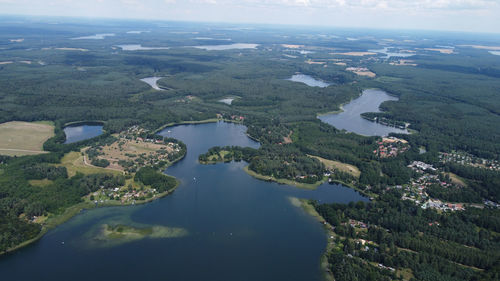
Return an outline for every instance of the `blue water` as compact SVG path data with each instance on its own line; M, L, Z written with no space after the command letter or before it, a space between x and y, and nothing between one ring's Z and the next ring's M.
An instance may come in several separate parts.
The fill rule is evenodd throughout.
M66 139L65 143L67 144L76 142L88 139L99 136L103 133L103 126L101 125L81 125L77 126L69 126L64 128L64 131L66 135Z
M328 87L330 84L323 82L325 81L318 80L308 75L300 74L296 74L291 77L292 78L286 79L290 81L303 83L309 86L314 87L322 87L320 88Z
M339 129L344 129L347 131L367 136L386 136L390 133L409 133L405 130L380 124L375 122L369 121L361 117L361 113L372 112L380 112L379 105L386 101L397 101L398 98L389 95L382 90L370 89L364 91L360 97L343 106L343 113L323 115L318 117L320 120L333 126Z
M320 199L324 202L343 202L367 200L351 189L336 185L323 185L314 192L254 179L243 171L244 162L222 163L214 165L202 165L197 162L198 155L217 145L237 145L257 148L259 144L245 136L246 127L225 122L195 125L183 125L165 129L160 134L180 139L187 144L188 150L186 157L165 172L180 179L181 184L173 194L145 205L94 209L82 213L50 232L36 243L0 259L0 270L3 280L213 280L221 281L249 280L287 280L307 281L321 280L320 259L326 245L326 237L322 225L302 210L290 203L289 196ZM145 239L112 247L89 247L93 231L101 224L121 223L180 227L189 231L189 235L181 238Z

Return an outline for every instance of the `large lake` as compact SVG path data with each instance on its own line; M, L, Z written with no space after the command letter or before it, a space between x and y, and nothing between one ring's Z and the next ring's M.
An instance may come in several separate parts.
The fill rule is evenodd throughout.
M139 44L126 44L124 45L116 45L116 47L118 47L122 49L124 51L139 51L156 50L167 50L171 48L167 47L146 47Z
M384 47L383 49L371 50L369 50L369 52L373 52L385 54L386 55L385 59L388 59L392 57L410 57L416 55L413 53L407 53L391 52L388 47Z
M327 87L331 84L329 84L325 82L314 78L308 75L302 74L296 74L291 77L292 78L286 79L286 80L303 83L309 86L314 87L320 87L322 88Z
M103 133L103 126L101 125L80 125L76 126L68 126L64 128L64 131L66 135L66 139L65 144L77 142L99 136Z
M242 49L255 49L260 44L244 43L233 43L235 44L215 45L210 45L192 46L192 47L200 49L209 50L207 51L217 50L215 51L223 50Z
M309 191L254 179L243 171L244 162L221 163L214 165L202 165L197 162L198 155L217 145L237 145L257 148L259 144L245 136L246 128L241 125L226 123L212 123L199 125L183 125L165 129L161 135L178 138L187 144L188 150L186 157L165 172L180 179L181 184L173 194L148 204L135 206L99 208L83 212L66 223L47 233L40 241L9 255L0 258L0 270L3 280L201 280L233 281L238 280L307 281L321 280L320 259L326 245L326 238L323 226L301 209L291 204L289 197L313 198L326 202L343 202L367 200L351 189L337 185L324 184L314 191ZM145 239L109 247L95 247L93 234L102 224L123 223L137 225L155 225L185 228L189 234L181 238Z
M383 125L375 122L369 121L361 117L361 113L372 112L380 112L379 105L385 101L396 101L398 98L391 96L384 91L375 89L369 89L363 91L362 95L358 98L343 106L343 112L336 114L330 114L317 117L324 122L330 124L338 129L342 129L362 135L369 136L385 136L391 133L408 133L408 131L393 127Z

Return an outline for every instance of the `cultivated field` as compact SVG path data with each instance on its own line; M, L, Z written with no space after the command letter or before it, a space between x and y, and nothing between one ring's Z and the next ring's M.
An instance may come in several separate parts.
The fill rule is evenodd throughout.
M14 121L0 124L0 154L4 155L15 156L31 155L45 153L43 150L43 143L48 139L54 135L54 127L52 123L46 122L25 122Z

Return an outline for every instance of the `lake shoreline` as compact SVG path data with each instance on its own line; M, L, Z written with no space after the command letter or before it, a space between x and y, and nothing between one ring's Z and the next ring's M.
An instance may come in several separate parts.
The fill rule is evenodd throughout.
M329 241L335 235L332 230L332 226L316 211L314 207L309 200L305 199L299 199L295 198L300 201L300 206L305 213L311 216L317 220L317 221L323 225L324 230L326 238L326 246L324 251L320 258L320 267L323 277L324 281L334 281L335 279L332 273L329 269L331 265L328 261L328 256L329 252L334 248ZM293 198L290 199L293 200Z
M322 184L326 182L326 178L325 177L321 180L313 184L303 183L297 182L292 180L276 178L271 176L262 175L255 172L249 169L247 164L243 169L247 174L257 179L265 181L269 181L274 182L280 184L288 185L303 189L310 190L314 190Z
M166 196L174 192L180 184L180 181L174 177L176 181L176 185L170 190L158 194L154 197L143 200L130 202L125 203L111 200L105 203L97 204L90 201L86 201L78 203L67 208L62 214L58 214L48 218L47 221L42 224L42 229L37 236L29 240L27 240L4 251L0 253L0 257L30 245L38 241L49 231L66 222L83 211L99 208L112 207L121 207L146 204ZM167 168L184 159L185 154L174 160L161 170L162 175ZM86 195L82 198L88 197Z

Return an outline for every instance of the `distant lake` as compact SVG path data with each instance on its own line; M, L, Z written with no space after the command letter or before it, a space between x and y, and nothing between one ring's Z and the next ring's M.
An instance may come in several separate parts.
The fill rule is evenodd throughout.
M362 135L369 136L385 136L391 133L408 133L408 131L393 127L387 126L374 122L362 118L360 114L368 112L380 112L379 105L386 101L396 101L398 98L391 96L384 91L375 89L369 89L363 91L362 95L358 98L353 100L347 104L343 106L343 112L336 114L330 114L317 117L324 122L330 124L338 129L342 129Z
M308 75L302 74L296 74L291 77L292 78L286 79L286 80L303 83L309 86L314 87L320 87L322 88L327 87L331 84L329 84L325 82L314 78Z
M416 55L412 53L403 53L389 52L389 48L385 47L386 48L375 50L369 50L369 52L381 53L386 55L386 59L393 57L410 57Z
M163 78L164 77L146 77L148 78L139 79L142 81L150 85L153 89L158 90L164 90L157 85L157 81Z
M325 249L327 241L323 225L292 203L288 197L311 198L326 202L369 201L354 190L340 185L324 184L314 191L258 180L245 173L242 168L248 164L241 162L222 163L213 165L202 165L198 163L198 155L215 146L235 145L256 148L260 145L246 136L246 126L220 122L200 125L184 125L167 128L159 134L182 140L187 146L187 154L184 159L168 168L166 172L180 180L180 185L173 194L145 205L101 208L84 211L67 222L50 231L39 241L12 254L0 258L0 270L3 280L122 280L154 280L281 281L323 281L320 266L320 258ZM164 227L178 227L188 230L188 236L176 238L149 238L106 247L91 246L96 239L94 233L104 224L150 225Z
M226 103L224 104L231 105L233 100L235 99L233 98L225 98L218 101L224 103Z
M101 34L97 34L89 36L85 36L73 38L70 39L75 40L81 40L88 39L97 40L101 40L105 38L106 37L115 36L115 34L113 33L103 33Z
M124 51L135 51L152 50L164 50L171 49L168 47L145 47L139 44L127 44L123 45L115 45L120 48Z
M217 50L215 51L222 50L241 49L255 49L260 44L242 43L233 43L235 44L217 45L210 45L194 46L190 46L192 47L200 49L209 50L207 51Z
M489 51L490 54L491 52L491 54L500 56L500 51Z
M103 126L101 125L80 125L76 126L68 126L64 128L64 131L66 135L66 139L65 143L67 144L76 142L88 139L99 136L103 133Z

